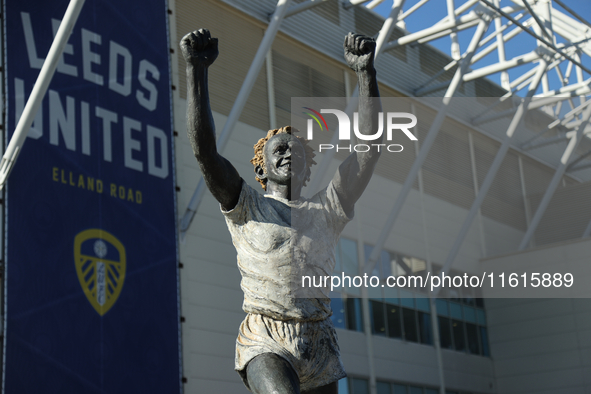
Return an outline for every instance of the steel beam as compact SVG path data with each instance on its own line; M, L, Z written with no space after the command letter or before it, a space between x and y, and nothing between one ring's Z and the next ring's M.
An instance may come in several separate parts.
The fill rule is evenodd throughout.
M508 14L505 9L501 9L493 4L488 0L479 0L493 10L497 12L515 24L523 29L523 31L532 36L539 41L549 48L553 50L578 66L583 70L590 74L591 74L591 71L583 65L580 62L565 54L555 45L542 37L532 32Z
M584 121L574 133L571 136L570 140L561 158L560 162L548 187L524 236L518 248L519 251L524 250L529 243L556 189L566 170L570 157L584 136L584 131L590 119L591 113L591 106L585 110L583 117Z
M383 2L385 0L372 0L368 5L367 3L366 8L371 9L375 8L377 6Z
M489 35L480 42L479 47L480 48L494 38L497 37L497 43L494 43L474 55L471 62L473 64L477 62L498 47L500 52L499 41L505 43L513 38L523 31L518 27L517 27L505 35L501 34L514 23L508 21L508 24L501 26L496 32ZM456 66L459 60L453 60L449 63L415 90L418 91L428 85L435 80L446 71ZM447 31L431 36L425 38L418 41L420 43L426 42L424 40L434 39L444 35ZM528 26L533 22L531 19L524 22L524 26ZM518 20L525 14L520 14L514 18ZM508 87L502 86L507 90L511 90L510 85ZM504 54L503 57L498 61L505 61ZM408 11L409 14L410 10L405 12L401 18L405 16ZM445 85L440 88L442 89L448 85L446 82ZM499 19L500 18L495 18L495 24ZM419 5L421 3L417 3L415 6ZM471 23L466 24L471 26ZM535 73L535 68L533 70Z
M454 60L460 60L461 56L460 46L459 43L456 31L452 29L449 34L451 41L451 55ZM455 20L455 11L454 0L446 0L448 15L448 19Z
M475 19L459 26L460 27L449 28L439 32L420 39L416 41L419 44L423 44L437 39L443 37L447 36L455 32L461 31L475 26L479 23L479 19Z
M47 56L43 64L30 96L20 117L15 130L0 163L0 191L3 188L25 142L33 121L37 113L63 53L65 47L84 4L86 0L70 0L70 1Z
M535 99L548 97L552 97L557 96L561 94L571 92L577 90L581 88L590 87L591 85L591 78L584 81L562 87L554 90L539 94L534 96Z
M376 48L374 60L374 64L376 64L380 58L381 53L384 51L384 45L391 34L397 22L401 10L404 4L405 0L394 0L390 13L387 19L385 20L376 40ZM322 159L314 171L314 175L307 187L307 194L316 192L319 188L323 176L330 164L337 150L330 150L325 153ZM356 98L358 94L358 86L357 84L351 96L351 99L347 105L345 112L349 114L357 104ZM330 142L330 144L335 145L338 143L338 133L334 133Z
M475 198L478 194L479 187L478 182L478 177L475 152L472 132L468 132L468 140L470 156L471 169L474 193ZM481 210L479 209L477 214L478 218L479 231L481 243L481 255L482 257L486 256L486 240L484 232L484 228L482 218Z
M275 96L274 77L272 56L272 52L268 51L265 59L265 63L267 86L267 92L269 115L269 129L277 129L276 105Z
M502 21L498 15L495 19L495 28L497 35L497 42L496 40L498 56L498 61L502 63L506 60L504 43L505 43L504 35L500 34L503 30ZM501 74L501 84L504 89L510 90L510 82L508 73L504 70ZM499 7L499 0L494 0L495 6ZM518 20L518 18L515 19Z
M533 142L539 139L549 131L557 126L570 127L576 127L583 122L579 121L574 125L569 124L570 121L587 107L591 104L591 101L589 101L568 112L562 119L558 119L548 125L546 129L539 132L534 136L521 144L521 149L525 150L529 149L533 147L539 146L533 143Z
M289 6L291 0L279 0L257 51L249 69L222 131L217 140L217 147L220 152L225 148L234 127L238 120L248 98L278 30L284 18ZM180 235L181 241L183 241L205 192L206 187L203 178L200 177L198 184L186 209L180 225Z
M484 116L489 112L505 101L513 96L513 94L521 90L531 82L531 79L535 74L539 66L535 66L535 67L523 74L512 82L510 84L511 90L501 97L493 104L489 106L483 111L481 112L471 120L472 124L476 126L481 124L507 116L515 112L517 108L513 108L499 113ZM553 64L559 64L556 60ZM525 86L521 85L525 84Z
M442 274L448 273L462 245L471 225L473 220L481 206L489 190L509 148L512 139L516 130L520 124L527 111L528 104L538 87L547 67L547 63L544 58L538 67L539 67L531 83L527 94L518 108L506 132L505 137L491 165L476 197L466 218L463 223L461 228L441 270ZM438 294L441 288L437 288L436 294Z
M509 22L508 24L503 26L493 34L486 38L490 38L497 37L497 42L491 44L487 47L476 54L473 58L473 63L475 63L493 51L493 50L498 48L500 54L501 49L499 48L504 48L504 43L505 43L515 37L523 31L520 27L516 27L505 35L500 34L510 26L513 22ZM528 26L533 22L529 19L524 21L523 25ZM524 15L520 15L515 18L519 19ZM502 41L503 45L499 46L499 41ZM504 54L503 56L503 60L499 59L499 61L504 61ZM483 41L482 46L486 43Z
M539 59L541 55L536 51L532 51L532 52L516 57L510 60L508 60L474 70L466 74L464 81L469 81L493 74L501 71L505 71L512 68L525 64L530 63Z
M557 94L553 96L549 97L543 97L539 98L529 103L528 109L534 109L566 100L579 96L582 97L582 102L585 102L585 96L591 94L591 86L584 86L570 92Z
M591 168L591 163L586 163L588 164L584 164L577 166L576 166L569 170L571 172L573 172L589 168Z
M527 0L525 0L522 2L536 22L539 28L539 31L544 35L550 40L552 40L552 38L548 32L547 32L546 28L542 22L539 18L536 12L532 9Z
M479 0L468 0L463 4L456 9L454 13L455 17L459 16L460 15L471 7L479 2ZM440 24L448 22L449 18L449 14L435 24L436 25L440 25Z
M424 193L424 184L422 174L422 170L419 170L418 175L418 180L419 188L422 224L425 248L426 263L428 272L434 273L430 252L430 245L426 214ZM436 356L439 381L439 394L446 394L445 383L445 376L443 364L443 359L441 347L441 343L438 329L433 329L433 339ZM430 311L431 309L430 317L432 328L438 327L436 300L429 291ZM419 144L418 141L415 145L415 155L419 155ZM411 112L415 114L415 106L411 103Z
M555 2L563 8L581 22L588 26L590 29L591 27L591 23L589 22L579 15L574 11L563 3L562 1L558 0L552 0Z
M368 2L370 0L351 0L343 3L343 7L346 9L349 9L358 5ZM316 1L314 0L308 0L311 1ZM327 0L323 0L321 1L325 1Z
M452 28L460 29L463 25L476 20L479 19L479 15L475 12L471 12L464 16L460 17L453 21L433 26L422 30L418 32L409 34L385 45L384 50L388 50L400 46L412 43L426 37L439 33L448 29L454 29Z
M410 15L429 1L430 0L421 0L418 2L409 9L407 11L403 12L401 16L399 17L399 21L401 21L405 19L406 17Z
M577 170L577 166L576 165L587 157L589 157L591 154L591 150L588 150L588 151L580 155L576 159L569 163L566 170L567 172L571 171L575 171ZM587 165L591 164L591 163L587 164Z
M519 56L508 61L501 62L472 71L464 75L463 82L471 81L480 78L516 67L525 64L532 62L539 59L541 55L535 51L533 51L527 54ZM415 95L422 96L442 89L449 85L449 82L444 82L433 86L428 86L420 89L415 92Z
M582 236L582 238L585 238L590 236L591 234L591 221L590 221L585 230Z
M484 15L479 24L474 34L464 57L461 62L443 99L442 104L432 124L420 150L413 164L402 188L380 233L380 235L371 253L366 266L366 272L371 272L380 254L386 240L389 235L419 172L433 144L443 122L446 116L450 101L460 84L463 76L466 72L469 66L472 57L479 44L480 40L486 31L490 22L490 16Z
M475 126L488 122L503 118L515 113L517 109L518 108L511 108L500 112L491 114L487 116L482 115L472 119L472 124Z
M522 145L521 149L525 151L553 144L564 141L568 139L569 139L566 132L562 134L551 138L547 138L543 140L534 143L532 142Z

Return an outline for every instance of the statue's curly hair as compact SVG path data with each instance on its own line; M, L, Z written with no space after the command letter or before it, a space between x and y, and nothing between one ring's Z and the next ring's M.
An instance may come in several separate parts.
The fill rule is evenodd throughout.
M249 161L255 166L261 166L265 172L265 167L264 148L268 140L275 135L285 133L295 136L302 144L305 150L306 166L306 175L303 183L304 187L310 179L312 165L317 164L313 159L315 156L314 150L308 143L306 139L292 134L300 131L290 126L286 126L278 129L269 130L266 136L260 139L254 146L254 150L255 156ZM257 181L261 184L263 189L266 190L267 179L261 179L257 177Z

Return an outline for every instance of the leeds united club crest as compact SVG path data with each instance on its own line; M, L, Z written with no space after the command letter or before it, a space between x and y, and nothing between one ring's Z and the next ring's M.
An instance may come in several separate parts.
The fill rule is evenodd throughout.
M88 229L77 234L74 241L74 256L77 275L81 286L88 300L101 317L114 305L124 284L126 268L126 256L124 246L115 236L101 229Z

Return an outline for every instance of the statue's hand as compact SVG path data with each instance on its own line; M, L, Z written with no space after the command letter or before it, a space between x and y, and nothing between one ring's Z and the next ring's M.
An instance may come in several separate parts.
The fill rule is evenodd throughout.
M345 37L344 46L344 56L350 68L357 72L364 70L369 70L373 69L373 65L376 45L375 40L372 38L358 34L350 33Z
M186 61L194 66L203 66L208 67L214 62L218 55L218 39L211 37L209 30L205 29L199 29L184 36L180 43L181 50Z

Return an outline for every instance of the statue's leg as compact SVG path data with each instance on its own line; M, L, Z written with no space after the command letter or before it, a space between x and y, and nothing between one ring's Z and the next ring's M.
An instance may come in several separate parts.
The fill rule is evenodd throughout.
M334 382L327 385L315 388L310 390L304 391L303 390L302 394L338 394L338 382Z
M290 364L283 358L273 353L265 353L257 356L248 363L246 370L246 375L251 391L255 394L269 394L273 393L288 394L300 394L299 384L299 380L297 375Z

